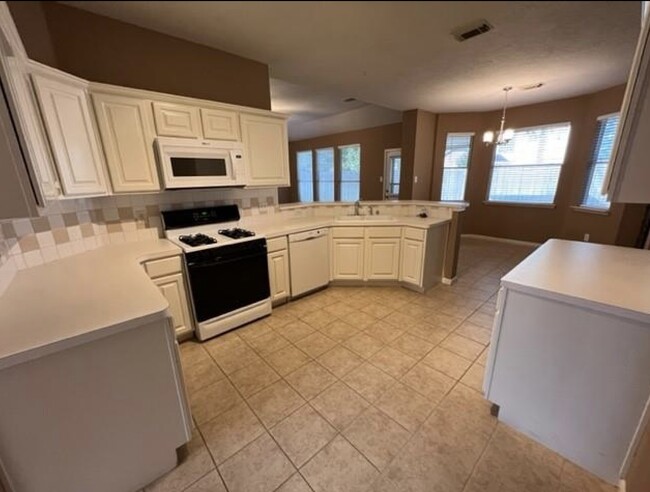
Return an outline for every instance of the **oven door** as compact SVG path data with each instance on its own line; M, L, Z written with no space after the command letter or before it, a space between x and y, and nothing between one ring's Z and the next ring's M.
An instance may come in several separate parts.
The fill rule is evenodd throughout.
M270 298L270 292L266 242L265 238L188 254L186 258L196 320L201 323Z
M243 150L240 144L232 142L223 142L189 139L158 138L156 142L157 151L166 188L184 188L230 186L241 186L245 185L244 159Z

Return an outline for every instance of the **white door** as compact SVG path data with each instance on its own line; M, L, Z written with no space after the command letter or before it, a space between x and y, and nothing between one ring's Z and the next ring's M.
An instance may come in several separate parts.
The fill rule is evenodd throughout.
M131 192L154 191L161 190L153 147L155 136L152 111L149 101L136 98L110 94L94 93L92 97L107 160L108 167L114 191L118 192Z
M410 239L403 239L402 244L400 272L400 280L406 282L418 285L421 285L423 262L423 242Z
M384 175L383 179L384 187L384 200L397 200L399 196L399 192L401 169L401 149L385 149L384 170Z
M33 80L47 134L60 177L65 195L95 195L106 194L107 190L99 141L93 123L85 86L76 81L67 82L62 77L56 80L40 75L33 75Z
M240 141L240 125L238 113L234 111L213 109L207 109L201 108L201 116L204 138L209 139L230 140Z
M201 131L199 113L199 108L179 104L158 102L153 102L153 109L157 135L161 136L176 137L197 138L201 138Z
M241 119L242 139L245 146L248 170L247 185L252 186L290 186L287 124L285 119L276 117L242 114Z
M366 263L365 267L366 279L371 280L397 280L399 275L400 247L400 238L373 238L367 240L366 247Z
M172 322L177 336L183 335L192 331L192 327L190 313L188 307L186 291L182 273L178 273L167 276L158 278L153 280L169 303L169 310L172 318Z
M332 240L332 273L333 279L350 279L363 280L364 276L364 239L336 238Z
M290 292L289 269L289 259L287 250L282 250L268 254L268 263L271 298L272 302L278 301L287 298Z

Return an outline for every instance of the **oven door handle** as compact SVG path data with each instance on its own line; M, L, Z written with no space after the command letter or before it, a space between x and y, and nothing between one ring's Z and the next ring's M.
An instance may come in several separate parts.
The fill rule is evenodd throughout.
M204 268L222 265L246 260L266 256L266 253L255 253L257 254L243 256L239 256L227 259L208 262L192 262L188 263L188 267L193 268Z

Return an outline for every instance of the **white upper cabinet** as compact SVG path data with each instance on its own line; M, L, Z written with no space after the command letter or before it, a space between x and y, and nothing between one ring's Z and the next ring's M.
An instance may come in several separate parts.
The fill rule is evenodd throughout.
M155 135L152 111L150 102L146 100L118 95L102 93L93 93L92 97L103 143L112 184L115 192L132 192L155 191L159 190L160 186L153 147Z
M52 71L57 74L52 77L40 74L33 74L32 77L47 134L65 194L70 196L89 195L102 195L107 193L107 189L100 146L94 126L85 83L74 77L65 75L57 71Z
M201 138L201 128L199 114L199 108L185 105L163 102L154 102L153 107L156 129L156 133L160 136L176 137L197 138Z
M209 109L201 108L201 116L204 138L208 139L227 140L240 140L240 129L239 114L234 111L215 109Z
M247 181L249 186L290 186L287 124L284 118L273 116L256 115L243 113L240 117L241 119L242 139L245 147L248 167L248 176Z
M612 157L605 182L605 187L610 201L626 203L650 203L650 163L647 158L650 153L650 95L650 20L646 15L646 20L639 39L621 110L621 117Z

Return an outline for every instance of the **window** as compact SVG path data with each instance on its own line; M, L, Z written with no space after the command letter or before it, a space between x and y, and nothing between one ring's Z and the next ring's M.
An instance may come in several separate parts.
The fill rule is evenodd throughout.
M495 146L495 150L488 196L488 201L535 204L552 204L554 201L561 169L564 162L570 131L570 122L527 128L516 130L513 137L508 143Z
M384 195L385 199L390 200L398 199L399 195L401 168L401 149L387 149L385 152L385 168L384 173L385 193Z
M339 146L336 150L332 147L313 150L301 151L296 153L298 200L302 202L325 201L357 201L360 197L360 144Z
M314 187L313 172L312 151L301 151L297 153L297 172L298 194L298 200L301 202L314 202Z
M473 137L474 133L448 133L446 141L443 170L441 193L441 200L446 201L460 201L464 200L469 163Z
M609 209L610 204L607 199L606 195L602 194L602 188L606 173L613 149L614 141L619 121L619 114L613 114L599 117L589 165L588 173L581 205L585 207L604 209Z

